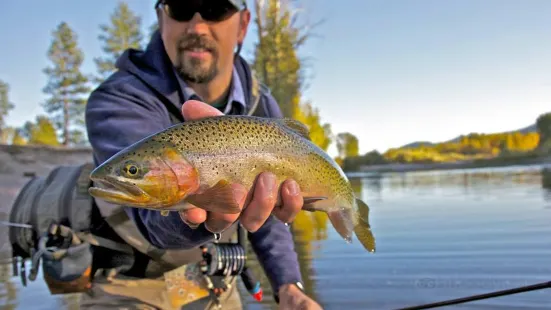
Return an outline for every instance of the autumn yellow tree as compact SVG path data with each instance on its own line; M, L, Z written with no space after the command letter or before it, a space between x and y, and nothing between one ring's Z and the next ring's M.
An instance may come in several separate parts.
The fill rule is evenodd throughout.
M43 115L40 115L36 117L35 123L27 121L23 127L22 132L27 141L31 145L39 145L58 146L60 145L54 124L49 118Z
M305 44L309 37L309 33L300 30L305 28L296 25L297 16L288 1L276 0L255 0L254 4L257 41L255 49L253 68L258 79L270 88L271 93L278 103L285 117L293 118L304 123L309 128L312 141L326 151L331 143L331 128L329 124L322 124L320 119L319 110L310 102L302 102L302 94L304 83L304 66L298 54L298 50Z
M27 140L25 139L23 134L22 134L20 129L15 129L13 135L11 144L14 145L25 145L27 144Z

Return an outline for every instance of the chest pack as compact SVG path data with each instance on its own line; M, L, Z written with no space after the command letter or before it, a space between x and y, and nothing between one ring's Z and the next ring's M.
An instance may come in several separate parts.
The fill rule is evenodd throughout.
M52 295L86 291L90 286L95 270L102 268L118 268L127 275L139 277L157 276L162 275L162 270L172 269L188 263L200 261L202 256L201 250L197 248L186 250L166 250L155 247L144 237L121 206L110 205L101 201L95 201L88 193L88 189L91 184L88 176L95 166L90 157L90 161L79 165L58 166L44 176L33 176L19 191L10 211L9 237L12 249L13 274L21 277L22 284L26 287L27 279L34 280L37 276L41 265L44 279ZM246 114L262 117L271 117L266 98L268 90L257 83L255 78L238 68L244 87L248 101ZM236 222L222 234L219 242L244 241L245 230ZM182 122L183 118L177 107L142 80L166 106L173 124ZM27 262L30 261L30 269L27 273Z

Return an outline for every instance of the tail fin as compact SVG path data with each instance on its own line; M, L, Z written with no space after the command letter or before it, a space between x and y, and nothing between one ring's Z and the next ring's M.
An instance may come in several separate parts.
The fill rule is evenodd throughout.
M359 199L356 199L356 203L358 208L358 224L354 227L354 231L358 239L362 244L369 252L374 253L376 249L376 244L374 236L373 236L369 222L369 208L366 203Z

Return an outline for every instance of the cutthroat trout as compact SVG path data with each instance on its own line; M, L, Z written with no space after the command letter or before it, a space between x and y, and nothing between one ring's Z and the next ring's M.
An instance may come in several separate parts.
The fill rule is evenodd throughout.
M375 252L375 242L369 223L369 207L361 200L355 197L353 190L345 174L332 158L310 140L307 127L300 122L290 119L273 119L250 116L225 115L184 122L144 138L121 151L96 168L89 176L95 185L88 190L92 196L113 203L133 207L157 210L166 214L170 211L183 210L188 203L205 210L224 213L237 213L241 211L233 196L231 183L239 183L250 189L258 173L269 171L273 173L279 183L290 177L298 183L304 198L303 210L326 212L333 226L340 236L350 243L354 232L361 243L370 252Z

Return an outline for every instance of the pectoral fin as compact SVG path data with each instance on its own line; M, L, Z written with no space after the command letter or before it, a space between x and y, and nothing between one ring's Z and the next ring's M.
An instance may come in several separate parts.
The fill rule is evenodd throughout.
M241 209L239 205L235 200L233 190L231 186L231 183L223 179L210 188L199 194L190 195L185 200L199 208L209 211L227 214L235 214L241 212Z
M320 196L318 197L303 197L303 207L302 209L306 211L312 211L310 212L317 211L325 211L315 206L315 203L319 201L329 199L326 197Z

